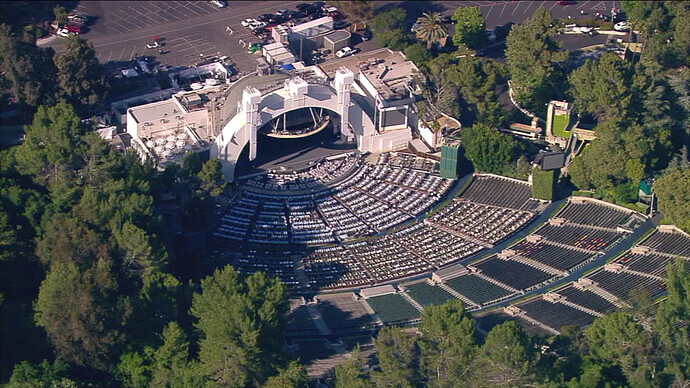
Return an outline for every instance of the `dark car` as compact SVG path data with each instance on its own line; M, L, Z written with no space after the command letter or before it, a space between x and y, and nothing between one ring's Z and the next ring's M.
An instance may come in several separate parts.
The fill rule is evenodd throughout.
M362 40L362 41L366 41L370 40L373 36L372 32L370 30L366 29L360 32Z
M303 12L305 12L306 9L313 8L313 7L311 4L307 3L299 3L301 4L297 4L295 8L300 11Z
M336 29L343 29L349 26L350 24L349 22L342 20L336 20L333 24L333 28Z
M337 21L345 18L345 16L342 12L338 11L331 11L333 12L328 12L327 15Z
M275 15L271 14L263 14L257 17L258 20L264 22L269 22L270 19L275 17Z
M312 6L318 10L320 10L324 7L326 3L322 1L317 1L312 3Z
M253 29L251 32L251 34L255 36L259 36L268 32L266 28L265 27L261 27L259 28Z
M284 15L288 20L292 20L299 19L305 17L305 16L302 12L298 11L290 10Z
M558 0L557 3L557 4L562 5L572 5L576 4L576 1L570 0Z

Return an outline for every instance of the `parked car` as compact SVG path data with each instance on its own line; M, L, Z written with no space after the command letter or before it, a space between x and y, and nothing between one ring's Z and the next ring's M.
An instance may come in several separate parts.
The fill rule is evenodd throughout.
M366 29L361 31L360 32L362 40L362 41L366 41L370 40L373 36L372 32L368 29Z
M244 20L239 23L244 27L248 27L256 22L257 22L257 20L252 18L248 18Z
M290 11L286 9L281 9L276 12L277 15L281 15L281 16L285 15Z
M326 3L322 1L315 1L317 2L313 2L312 5L315 9L320 10L322 10Z
M82 27L76 25L68 24L62 28L68 31L72 32L76 34L79 34L83 32Z
M84 26L88 24L90 19L88 15L79 14L75 14L73 15L69 15L67 19L70 23L81 26Z
M73 32L63 28L57 30L56 34L61 37L68 37L72 35L78 35L78 33Z
M253 23L249 25L249 28L253 30L257 29L258 28L262 28L266 27L267 24L258 20Z
M313 5L306 3L301 3L296 6L296 9L306 15L310 15L315 13L317 10Z
M227 6L227 2L223 0L212 0L209 2L219 8L223 8Z
M557 4L562 5L573 5L577 3L576 1L570 0L558 0L557 3Z
M619 31L627 31L629 30L631 26L629 22L627 21L623 21L616 23L614 26L614 30Z
M149 49L158 48L162 46L158 41L154 41L153 43L147 43L146 46Z
M251 34L255 36L259 36L263 34L268 32L265 27L258 27L260 28L256 28L251 31Z
M337 51L335 55L339 58L343 58L354 54L356 52L351 47L347 46Z
M266 13L268 14L263 14L261 15L257 18L258 20L263 22L267 22L272 18L275 16L272 14L270 14Z
M328 16L332 18L337 21L337 20L341 20L345 18L345 16L342 12L335 10L337 11L331 11L326 14Z
M333 28L337 30L338 29L343 29L349 26L350 24L350 23L344 20L335 20L333 24Z

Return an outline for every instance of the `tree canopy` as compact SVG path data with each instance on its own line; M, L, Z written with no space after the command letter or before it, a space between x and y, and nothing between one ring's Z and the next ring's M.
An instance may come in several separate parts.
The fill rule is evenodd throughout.
M453 37L453 42L459 46L463 45L471 49L477 50L483 47L487 43L486 30L486 24L485 19L479 8L467 6L460 6L455 11L452 18L455 22L455 33Z
M482 124L475 124L474 126L464 129L461 133L461 137L466 156L472 163L477 171L501 174L510 170L520 155L521 149L520 144L512 137Z
M568 52L560 49L560 44L551 38L552 30L552 21L549 11L543 7L539 7L533 15L522 24L512 28L507 38L507 47L505 52L510 73L512 87L516 94L517 100L526 108L539 115L546 111L546 104L551 100L561 98L564 94L565 86L564 68L563 64L568 58Z

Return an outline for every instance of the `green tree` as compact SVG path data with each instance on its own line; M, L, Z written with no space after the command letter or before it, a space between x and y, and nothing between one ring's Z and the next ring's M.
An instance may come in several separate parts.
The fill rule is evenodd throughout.
M200 386L205 380L199 371L197 364L189 361L190 353L189 348L190 346L186 334L178 324L173 321L168 324L164 329L162 333L163 343L157 350L154 357L155 362L153 368L151 387L177 387Z
M190 151L184 154L182 171L188 176L190 177L198 175L200 171L201 173L203 163L200 158L199 154L194 151Z
M375 34L380 34L388 31L397 30L404 30L406 17L407 17L405 9L397 7L384 12L378 12L371 21L371 28Z
M9 82L11 93L21 106L26 106L34 108L44 104L54 104L56 100L56 70L53 60L54 51L50 48L44 49L37 47L31 37L21 38L15 37L8 25L2 24L0 28L0 69L5 79Z
M655 328L660 338L662 354L666 362L666 369L679 383L683 382L687 384L690 380L690 327L686 324L690 319L690 269L686 260L678 258L667 266L667 279L668 297L659 304L655 324Z
M415 372L415 338L396 327L384 327L380 331L375 343L381 372L372 372L372 379L378 387L396 387L398 388L413 387L418 379Z
M479 353L475 369L477 381L481 381L480 385L491 386L520 387L526 386L534 380L530 374L535 358L535 352L530 340L522 327L514 321L508 321L493 328L488 334L486 340Z
M690 168L683 169L673 169L660 177L654 182L654 191L659 199L659 207L665 217L681 228L686 231L690 231Z
M465 312L463 304L458 300L453 300L439 306L426 306L422 313L422 323L418 326L421 333L419 344L421 349L420 364L429 386L440 387L454 387L471 386L470 373L470 366L475 354L475 323Z
M309 378L304 367L293 360L286 368L279 368L279 374L275 376L271 376L262 387L265 388L307 388L309 385Z
M447 32L446 27L440 14L436 12L431 12L429 13L425 12L416 20L419 26L415 32L417 39L426 43L428 49L432 48L434 44L439 42L447 36Z
M568 58L568 52L560 49L560 44L550 37L552 20L548 10L542 6L534 12L533 16L520 25L512 28L507 38L506 56L511 78L511 85L519 102L528 109L538 114L543 114L549 101L563 96L564 83L563 64Z
M129 308L119 292L117 282L112 273L111 265L104 259L100 260L82 273L75 264L69 263L53 265L50 271L41 285L38 298L35 304L37 324L44 327L53 345L58 356L68 362L101 370L106 370L118 355L119 349L125 338L123 327L129 315Z
M409 46L404 49L404 53L407 59L415 63L419 67L425 67L427 62L432 59L432 56L428 49L421 43L418 42Z
M631 89L632 73L629 63L622 60L617 56L611 53L604 53L599 61L587 60L584 65L573 72L569 77L576 108L580 113L593 114L600 122L613 117L621 119L627 116L631 97Z
M243 281L240 275L230 265L222 269L217 269L212 276L202 279L201 284L202 292L194 295L191 312L198 320L196 326L201 332L199 355L204 373L217 386L245 386L249 384L256 385L266 380L281 363L283 328L288 307L287 296L284 285L277 279L269 279L261 272L250 275Z
M482 48L486 43L486 24L485 19L479 8L475 7L461 6L456 9L452 18L456 21L455 28L455 33L453 37L453 42L458 46L465 46L471 49L476 50Z
M105 82L101 75L101 67L92 44L88 41L82 39L77 36L72 36L66 40L64 52L55 55L54 61L57 68L57 77L60 90L60 97L66 99L82 115L86 115L92 112L94 108L99 108L106 94Z
M479 124L473 126L465 129L461 133L461 137L466 155L478 171L500 174L511 168L519 156L520 152L520 145L511 136L503 134L487 126Z
M58 359L51 363L44 359L40 364L34 365L26 361L16 364L14 368L6 388L49 388L68 387L67 383L72 380L63 379L69 368L69 366L63 361Z
M365 388L370 386L367 376L364 370L365 365L365 361L361 355L358 345L350 354L346 362L336 366L335 375L336 379L335 388Z
M343 12L348 15L348 20L354 24L353 30L356 30L358 25L361 22L364 26L375 14L376 4L366 0L336 0L331 3Z
M32 176L38 183L49 183L58 179L60 172L72 172L74 167L78 165L79 159L78 153L80 140L84 133L79 117L75 113L73 108L65 102L61 102L51 107L40 106L34 117L33 123L25 128L26 135L23 144L17 149L17 156L18 168L23 172Z
M588 342L591 356L596 360L613 363L621 368L631 386L650 386L654 378L653 341L649 332L645 332L644 328L634 318L631 314L623 312L616 312L598 319L584 331Z
M202 168L198 175L202 183L202 189L207 193L213 197L215 197L223 193L227 187L227 183L224 179L224 175L222 169L222 164L219 159L214 159L209 160L203 164Z
M460 58L457 65L451 66L448 70L448 77L453 83L459 87L463 99L476 111L477 121L482 124L492 127L497 127L503 123L506 119L506 115L498 100L498 96L495 91L499 84L503 82L503 71L497 62L490 60L485 62L476 57Z
M67 23L68 20L67 15L68 17L65 7L58 5L53 10L53 12L55 16L55 20L59 23Z
M380 45L397 51L404 50L409 44L407 37L402 30L398 29L391 30L377 33L376 38Z

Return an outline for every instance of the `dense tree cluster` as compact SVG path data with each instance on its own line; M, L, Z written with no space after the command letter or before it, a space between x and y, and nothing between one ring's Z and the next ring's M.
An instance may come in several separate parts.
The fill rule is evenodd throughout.
M465 151L465 155L472 163L478 171L499 174L506 174L510 175L521 153L521 146L512 136L500 133L492 128L481 124L477 124L462 131L461 137Z
M257 273L245 279L231 268L221 269L197 285L184 283L194 271L175 272L179 267L175 257L166 254L162 237L164 228L154 208L164 193L183 199L181 213L191 215L182 222L184 230L206 230L205 215L216 197L226 189L219 160L201 161L198 154L187 153L182 167L157 172L151 163L142 163L137 153L118 153L78 117L71 105L63 101L52 107L39 106L32 124L26 127L26 140L21 146L0 153L0 269L2 304L2 368L5 377L16 363L10 386L64 386L93 382L100 386L199 386L212 383L218 386L260 385L276 374L273 385L295 380L296 386L304 382L304 371L281 355L283 325L287 309L285 287L278 281ZM55 363L40 360L54 358Z
M563 97L565 89L564 78L565 64L568 58L568 52L561 49L560 44L551 38L553 22L549 12L545 7L539 7L533 15L522 24L512 28L507 38L506 56L510 74L511 84L517 99L524 107L538 115L542 115L546 110L546 104L551 100Z
M375 342L379 366L368 372L363 367L366 361L355 351L348 361L336 368L336 387L422 387L522 387L529 386L552 387L639 387L684 386L688 381L690 347L688 340L688 326L681 323L689 319L690 295L690 271L685 260L678 259L668 270L669 294L667 299L659 304L656 316L640 314L634 311L621 311L599 318L583 332L572 326L563 327L562 334L549 339L529 336L518 323L509 321L496 325L480 340L473 319L467 315L460 301L450 301L443 305L426 307L416 332L399 328L382 328Z
M50 48L45 49L37 47L33 37L26 34L19 36L6 24L0 24L0 70L8 83L9 89L21 107L33 113L40 105L52 105L60 99L64 99L74 106L80 116L87 116L102 105L107 90L100 66L91 43L75 36L66 39L65 51L58 55Z

